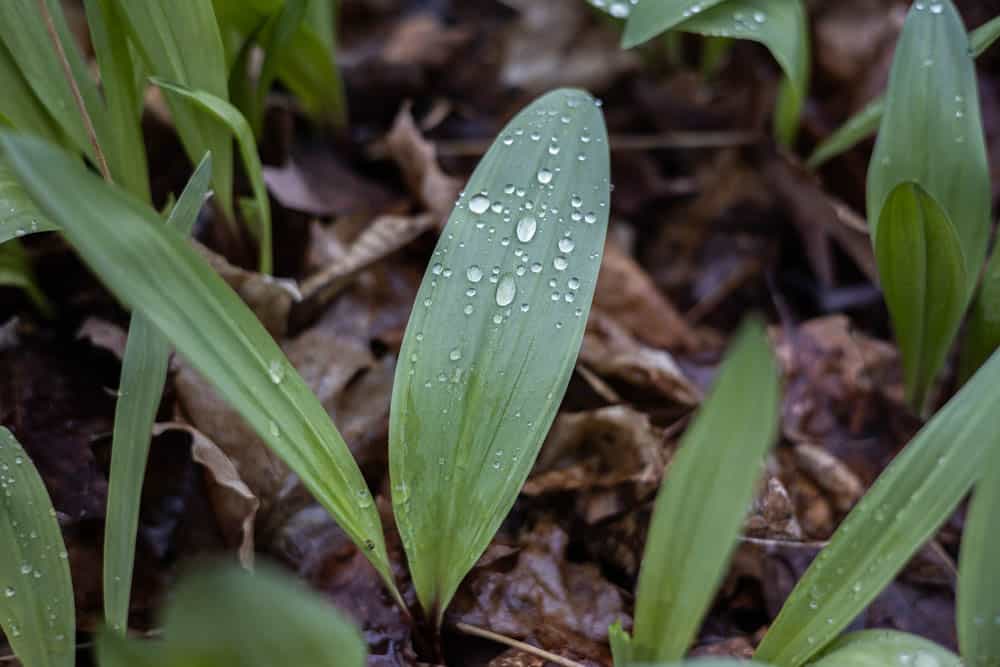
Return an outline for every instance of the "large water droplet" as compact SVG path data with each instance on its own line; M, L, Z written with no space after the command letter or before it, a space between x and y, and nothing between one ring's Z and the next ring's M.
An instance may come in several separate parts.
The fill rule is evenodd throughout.
M471 198L468 205L471 212L477 215L480 215L484 213L488 210L490 203L489 199L485 196L481 194L478 194Z
M467 276L468 280L474 283L480 282L483 277L483 272L478 265L471 265L467 270Z
M518 222L516 231L518 239L524 243L530 242L535 236L537 229L537 220L529 215Z
M558 243L559 250L565 253L570 253L574 250L575 246L575 242L570 238L562 238Z
M497 305L502 307L510 305L513 301L516 295L517 289L515 278L509 274L504 274L500 280L497 287L495 297Z
M538 171L537 175L537 179L539 183L545 185L550 184L553 179L553 172L548 169L543 167Z

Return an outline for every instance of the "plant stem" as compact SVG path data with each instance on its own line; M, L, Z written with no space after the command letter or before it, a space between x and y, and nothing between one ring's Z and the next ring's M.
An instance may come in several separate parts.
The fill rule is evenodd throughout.
M99 170L106 181L113 182L105 156L99 144L95 129L70 66L63 46L55 28L54 22L45 0L38 0L39 10L43 18L48 33L53 45L83 122L95 154L95 160Z
M536 656L553 663L565 667L584 667L581 663L576 662L532 645L474 626L459 622L454 625L456 629L466 634L494 641Z

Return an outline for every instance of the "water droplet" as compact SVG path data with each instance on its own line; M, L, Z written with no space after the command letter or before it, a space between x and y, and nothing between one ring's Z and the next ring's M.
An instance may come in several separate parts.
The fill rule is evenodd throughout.
M271 382L277 385L281 383L285 374L285 368L280 360L272 360L269 365L268 372Z
M940 667L939 662L936 657L929 653L924 651L918 651L915 656L913 663L914 667Z
M537 177L537 181L543 185L550 184L553 179L553 172L548 169L544 167L538 170Z
M574 250L575 246L575 242L570 238L562 238L558 243L559 251L566 253L570 253Z
M270 434L274 437L280 437L280 430L277 423L272 420L269 423L269 428Z
M541 272L543 268L542 264L536 262L532 264L530 269L532 273L536 273L536 274Z
M21 565L20 570L21 574L25 575L29 575L32 571L32 567L29 563L25 563Z
M580 280L575 277L569 279L567 283L569 289L573 290L577 290L580 286Z
M553 265L556 270L561 271L565 270L568 266L568 261L565 257L561 256L557 256L553 261Z
M469 202L469 208L471 212L477 215L481 215L487 211L490 205L489 199L484 194L476 194Z
M941 14L943 10L942 4L938 3L932 3L929 8L932 13L937 14Z
M583 204L583 199L578 196L574 195L570 201L572 208L580 208Z
M517 287L514 277L509 274L505 274L500 280L496 290L495 297L496 304L502 307L510 305L513 301L516 295Z
M457 348L455 348L450 351L449 355L449 359L453 361L457 361L461 359L462 355L461 350Z
M592 212L588 212L584 217L584 221L588 224L593 224L597 221L596 215Z
M7 586L4 591L5 597L10 598L12 598L16 596L16 591L13 587Z
M530 216L527 216L519 221L517 225L516 231L518 239L523 243L529 243L534 237L537 230L537 222L535 218Z
M524 312L528 312L530 309L530 305L527 303L522 303L520 307L521 311Z
M435 263L431 268L431 272L435 275L441 275L443 271L443 265L439 263Z

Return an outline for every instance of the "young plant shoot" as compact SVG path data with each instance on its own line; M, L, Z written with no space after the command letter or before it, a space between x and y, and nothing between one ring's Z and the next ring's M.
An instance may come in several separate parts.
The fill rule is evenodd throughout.
M951 0L915 3L909 12L895 52L881 126L868 174L867 205L872 238L883 291L901 352L907 398L916 411L926 412L936 376L941 368L975 288L986 253L990 223L991 192L974 66L965 30Z
M749 505L765 454L776 441L780 395L778 369L762 324L751 319L737 335L708 396L693 423L687 429L658 496L649 529L637 587L634 634L631 638L617 625L610 632L615 664L620 667L633 663L679 660L685 655L698 630L723 575Z
M463 578L484 551L518 495L559 406L577 358L600 266L609 210L609 148L602 114L595 100L579 90L557 90L535 101L512 120L477 166L439 239L407 326L395 377L390 425L390 468L394 511L419 601L436 625Z

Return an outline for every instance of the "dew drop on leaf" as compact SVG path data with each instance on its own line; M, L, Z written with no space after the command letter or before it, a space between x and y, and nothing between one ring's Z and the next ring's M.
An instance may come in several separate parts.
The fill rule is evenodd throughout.
M496 289L495 298L497 305L502 307L510 305L516 296L517 288L515 280L513 276L509 274L504 274L500 280Z
M518 239L524 243L530 242L535 236L537 229L537 222L535 218L528 215L519 221L516 230Z

